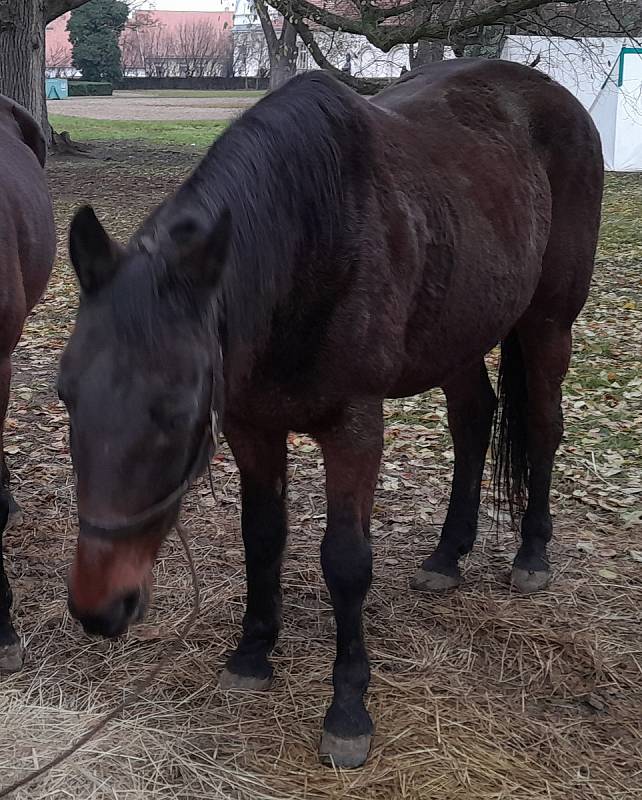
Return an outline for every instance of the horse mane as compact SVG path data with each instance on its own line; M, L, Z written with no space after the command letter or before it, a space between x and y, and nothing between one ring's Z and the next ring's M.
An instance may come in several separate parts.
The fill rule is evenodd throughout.
M346 193L357 196L356 184L369 163L367 156L369 129L365 102L324 72L297 76L243 114L212 146L186 182L149 217L132 239L130 250L151 239L162 242L162 233L176 216L188 209L205 210L213 226L222 209L230 209L233 227L229 253L217 299L224 324L226 347L246 351L268 334L273 311L290 289L297 264L329 259L344 245L346 229ZM147 329L154 326L153 315L169 271L162 258L162 243L159 257L154 257L151 269L139 270L133 286L128 279L117 293L121 323L148 320ZM183 306L187 293L181 290L180 282L172 302Z

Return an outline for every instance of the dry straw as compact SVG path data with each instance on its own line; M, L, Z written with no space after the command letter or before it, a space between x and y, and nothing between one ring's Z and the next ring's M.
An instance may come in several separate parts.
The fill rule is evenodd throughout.
M532 598L514 597L504 581L516 540L511 532L484 535L466 564L464 589L442 597L420 596L407 588L416 564L435 542L435 534L411 525L427 495L401 482L393 505L376 507L374 532L375 580L364 617L373 670L369 704L378 729L370 759L363 771L337 773L319 766L316 753L323 714L331 694L330 675L334 647L332 614L317 560L323 513L322 466L307 452L292 459L292 532L284 573L284 631L274 657L277 678L273 690L264 694L222 693L216 684L226 653L237 639L243 608L243 559L237 520L237 481L229 453L217 465L219 504L215 505L200 483L186 500L184 518L192 533L191 546L202 583L202 612L191 633L145 698L122 693L154 665L189 615L189 579L180 568L180 549L170 542L158 566L156 595L149 620L120 642L88 641L65 613L61 541L68 549L73 517L65 519L68 500L62 497L57 512L31 498L31 518L39 521L9 535L12 564L28 563L30 571L11 575L18 594L17 622L27 636L28 661L22 674L3 678L0 696L0 781L5 785L44 763L126 697L132 700L124 714L71 759L15 795L15 800L59 799L278 800L341 798L348 800L478 800L621 800L640 797L642 674L640 668L640 585L621 561L612 573L575 546L587 534L562 512L553 557L557 574L550 590ZM611 548L625 553L630 531L604 528L601 535ZM436 522L444 506L432 489Z

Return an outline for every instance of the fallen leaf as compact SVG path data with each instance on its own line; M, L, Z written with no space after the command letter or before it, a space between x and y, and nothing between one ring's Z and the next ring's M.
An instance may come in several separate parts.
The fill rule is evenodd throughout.
M162 631L160 625L148 624L138 625L132 628L131 635L134 638L138 640L157 640L162 638Z
M625 530L635 525L642 524L642 508L628 513L621 513L621 516L625 524L624 523Z

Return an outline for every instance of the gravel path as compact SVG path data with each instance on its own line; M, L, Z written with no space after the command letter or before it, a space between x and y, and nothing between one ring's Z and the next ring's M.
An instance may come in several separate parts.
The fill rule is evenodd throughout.
M256 97L177 97L157 97L129 92L116 92L110 97L75 97L62 100L48 101L48 113L108 120L155 120L160 121L183 120L227 120L235 118L244 110L256 102Z

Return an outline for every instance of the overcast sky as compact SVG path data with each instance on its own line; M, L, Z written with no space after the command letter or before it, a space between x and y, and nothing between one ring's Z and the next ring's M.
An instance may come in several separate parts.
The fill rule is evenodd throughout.
M155 8L159 10L196 11L219 11L231 4L223 2L225 0L148 0L143 7L148 8Z

